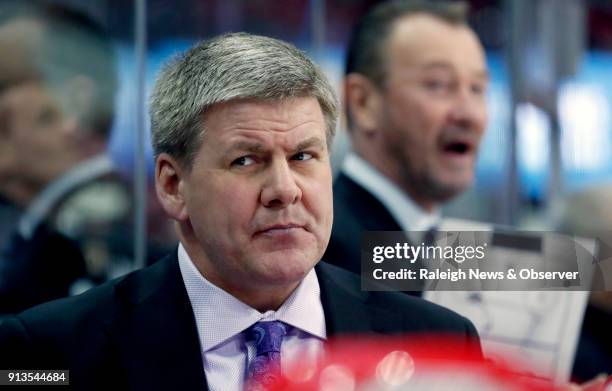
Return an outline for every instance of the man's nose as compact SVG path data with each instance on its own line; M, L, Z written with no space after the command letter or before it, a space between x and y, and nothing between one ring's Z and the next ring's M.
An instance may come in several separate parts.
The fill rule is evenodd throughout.
M483 128L482 123L486 121L486 106L484 97L477 96L471 91L469 87L463 87L457 94L450 113L451 118L458 126L466 128L480 129Z
M301 199L302 193L301 189L296 181L295 174L292 170L290 164L287 160L282 160L273 162L268 170L263 188L261 194L261 202L264 206L273 208L276 207L284 207L297 202Z

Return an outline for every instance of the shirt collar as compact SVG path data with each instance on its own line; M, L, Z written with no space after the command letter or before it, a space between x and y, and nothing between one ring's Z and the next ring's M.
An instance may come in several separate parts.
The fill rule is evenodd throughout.
M114 166L110 158L106 154L102 154L77 164L72 168L59 178L47 186L43 190L29 205L20 219L18 227L20 235L25 239L31 238L38 225L46 218L50 211L63 196L82 183L90 179L112 172Z
M309 272L289 297L277 311L269 311L262 313L237 299L233 296L205 279L197 269L183 245L179 243L178 252L178 258L180 270L194 313L202 350L206 352L246 329L255 323L262 320L266 321L279 320L318 338L326 339L326 332L324 315L320 297L320 288L314 268ZM228 323L228 319L233 320Z
M438 208L429 213L419 206L397 186L366 161L354 153L349 153L342 165L342 170L347 176L365 189L381 202L404 231L426 231L438 225L442 216Z

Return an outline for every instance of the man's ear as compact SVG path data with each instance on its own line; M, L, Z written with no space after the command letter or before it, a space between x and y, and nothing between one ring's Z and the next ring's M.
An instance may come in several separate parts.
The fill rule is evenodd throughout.
M379 90L372 81L365 76L357 73L350 73L345 77L344 86L345 102L347 111L351 117L353 130L358 130L371 135L377 131L380 127L379 120L383 102L382 96Z
M169 216L178 221L183 221L187 220L188 216L185 198L183 182L186 178L184 176L186 172L173 157L165 153L161 153L156 159L155 176L155 185L157 196L162 207Z

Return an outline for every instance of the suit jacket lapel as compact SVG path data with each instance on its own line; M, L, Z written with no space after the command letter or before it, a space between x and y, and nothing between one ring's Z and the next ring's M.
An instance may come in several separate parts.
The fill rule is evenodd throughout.
M325 260L357 274L361 273L361 261L360 241L365 231L402 231L401 227L384 205L372 194L345 174L341 172L334 184L334 225L332 229L332 238L324 258ZM396 262L390 269L388 265L385 271L398 271L402 265ZM422 297L422 290L405 292L411 296ZM404 239L407 243L411 243L410 237L404 232ZM398 283L390 285L401 289L402 285Z
M136 389L165 389L196 390L208 389L206 384L198 335L191 305L181 277L176 256L168 256L152 267L135 276L122 281L117 287L117 294L125 303L122 312L112 324L110 331L117 342L118 357L124 358L123 366L127 369L128 383Z
M361 273L360 260L360 248L359 244L364 231L396 231L401 229L383 205L372 195L344 174L342 172L334 183L334 223L332 227L332 236L323 258L324 260L357 274Z
M354 181L345 174L341 172L334 183L334 204L335 210L344 218L353 218L359 221L359 229L369 231L400 231L402 230L399 224L393 217L384 205L373 195L360 185Z
M326 321L327 335L331 337L346 334L358 334L387 333L398 325L402 324L402 316L397 313L382 309L369 303L370 293L361 291L359 285L359 278L355 275L325 263L321 261L315 268L318 278L321 291L321 299Z

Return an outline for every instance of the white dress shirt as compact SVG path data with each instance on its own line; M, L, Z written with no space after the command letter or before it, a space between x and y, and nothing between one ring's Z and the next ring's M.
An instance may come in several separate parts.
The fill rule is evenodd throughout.
M409 232L414 231L419 231L423 232L439 225L441 218L440 210L436 208L430 213L424 210L411 199L408 195L370 164L366 161L354 153L350 153L343 162L342 171L351 179L369 192L380 201L398 223L403 231Z
M203 368L210 391L238 391L242 390L248 367L255 356L255 348L252 342L246 342L242 332L256 322L279 320L291 326L283 341L281 349L281 370L293 359L317 359L323 352L323 343L326 338L326 330L324 314L320 298L320 288L315 271L311 270L294 291L278 310L261 313L205 279L194 265L182 244L178 246L178 258L181 274L194 312L203 362Z

